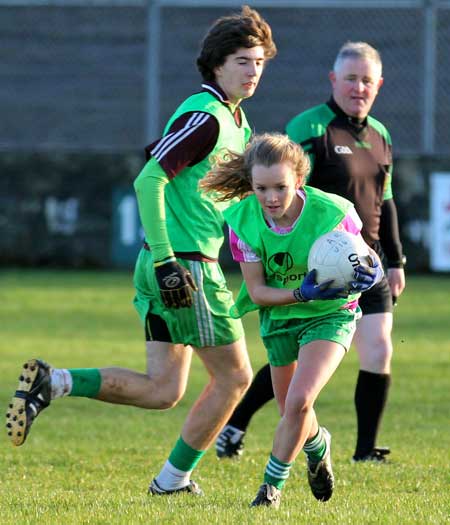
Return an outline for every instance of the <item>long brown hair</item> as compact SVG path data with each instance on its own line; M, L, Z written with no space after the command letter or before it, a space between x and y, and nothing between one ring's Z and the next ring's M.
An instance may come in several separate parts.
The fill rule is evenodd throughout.
M281 133L264 133L253 137L242 154L229 151L220 159L215 159L211 171L199 182L199 188L204 192L215 194L213 198L220 202L231 200L236 197L243 198L252 192L252 185L251 170L254 165L261 165L269 167L275 164L290 163L296 175L300 186L304 184L306 176L310 169L309 159L300 146Z
M201 50L197 60L197 66L204 80L215 81L214 69L224 64L228 56L234 53L240 48L250 48L258 46L262 46L264 50L264 56L266 61L274 57L277 53L277 49L272 37L271 29L269 25L256 10L244 5L240 13L222 17L216 20L207 33L202 43Z

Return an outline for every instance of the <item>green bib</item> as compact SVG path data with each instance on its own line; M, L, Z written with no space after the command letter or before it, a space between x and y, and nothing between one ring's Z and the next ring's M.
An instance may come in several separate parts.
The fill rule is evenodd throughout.
M198 183L211 168L214 158L223 156L224 152L228 149L238 152L243 152L250 137L251 131L243 111L241 109L242 125L238 127L230 109L209 93L201 92L190 97L181 104L169 120L163 134L167 133L173 121L181 115L188 112L197 112L210 113L219 123L219 134L215 147L209 156L193 166L185 168L165 186L165 196L166 222L170 241L174 251L181 252L192 252L197 251L213 259L218 258L219 251L224 239L223 234L223 226L224 222L222 211L230 203L217 203L209 196L198 191Z
M323 192L305 185L306 200L302 213L293 230L286 234L280 234L270 229L265 220L262 209L254 194L233 205L224 212L225 219L238 237L248 245L261 259L265 272L267 286L294 289L300 287L307 272L307 260L310 249L315 240L326 232L331 231L340 223L353 206L351 202L339 196ZM311 301L307 303L293 303L292 305L265 307L270 309L270 318L277 319L306 318L324 315L339 309L350 300L355 299L357 294L344 299ZM244 282L231 313L232 317L239 317L252 310L261 308L251 300Z

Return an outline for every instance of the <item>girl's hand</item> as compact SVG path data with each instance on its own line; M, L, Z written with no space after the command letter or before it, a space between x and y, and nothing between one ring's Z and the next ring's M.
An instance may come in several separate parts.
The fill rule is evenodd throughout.
M348 295L344 288L332 288L331 286L334 281L332 278L319 284L316 283L316 270L314 269L307 273L300 287L293 291L294 297L298 302L307 302L313 300L332 300L347 297Z

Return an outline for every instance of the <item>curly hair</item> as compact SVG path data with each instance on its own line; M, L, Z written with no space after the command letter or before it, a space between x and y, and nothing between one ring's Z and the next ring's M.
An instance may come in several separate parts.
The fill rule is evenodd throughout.
M310 169L310 162L308 157L300 146L281 133L265 133L263 134L255 135L241 154L229 151L221 158L216 158L209 173L200 181L199 186L200 190L207 193L212 193L214 200L221 202L227 201L237 197L242 199L253 192L252 185L252 168L256 165L261 165L269 167L275 164L290 163L296 175L298 183L302 186Z
M249 48L260 46L264 47L264 54L266 61L272 58L277 54L277 49L272 37L272 32L270 26L260 15L257 11L252 9L248 5L243 5L241 13L222 17L216 20L204 38L202 44L200 53L197 59L197 67L205 81L215 81L214 69L224 64L228 56L234 53L240 48Z

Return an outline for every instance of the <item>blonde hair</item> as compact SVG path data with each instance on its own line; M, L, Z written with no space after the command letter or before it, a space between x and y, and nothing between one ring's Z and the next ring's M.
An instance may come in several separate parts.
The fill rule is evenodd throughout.
M365 42L354 42L348 41L342 46L337 55L334 63L333 70L336 72L339 68L342 62L346 59L364 59L373 61L379 68L380 77L382 73L382 61L379 52L369 44Z
M281 133L264 133L253 137L242 154L228 151L222 159L215 159L211 170L200 182L199 186L202 191L210 193L216 193L213 198L220 202L230 200L236 197L243 198L252 192L252 168L256 165L261 165L269 167L275 164L290 163L300 185L303 185L310 168L309 159L300 146Z

